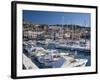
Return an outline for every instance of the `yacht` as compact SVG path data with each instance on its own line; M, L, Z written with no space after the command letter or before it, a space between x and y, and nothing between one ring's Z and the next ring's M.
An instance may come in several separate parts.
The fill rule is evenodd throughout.
M85 43L81 41L77 43L76 42L67 44L66 42L64 43L59 43L57 46L56 44L56 48L67 48L79 50L90 50L90 45L88 41Z
M86 59L76 59L71 56L63 56L65 60L64 64L62 66L63 68L68 67L85 67L87 62L89 61Z
M23 44L23 48L25 52L29 55L33 54L32 53L36 48L35 49L36 43L36 42L30 40L28 41L24 41Z
M38 62L47 66L50 66L58 68L61 67L81 67L85 66L88 61L87 59L75 59L75 57L72 57L76 55L71 56L73 55L70 55L70 53L59 53L58 51L54 50L46 50L42 48L37 48L37 50L35 52L35 57L37 58ZM77 56L76 52L75 53Z

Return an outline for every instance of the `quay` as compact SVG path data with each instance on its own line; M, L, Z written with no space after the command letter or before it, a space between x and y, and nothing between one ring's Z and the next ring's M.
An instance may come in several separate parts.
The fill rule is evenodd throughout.
M23 64L26 69L38 69L38 67L32 62L30 58L28 58L23 52Z

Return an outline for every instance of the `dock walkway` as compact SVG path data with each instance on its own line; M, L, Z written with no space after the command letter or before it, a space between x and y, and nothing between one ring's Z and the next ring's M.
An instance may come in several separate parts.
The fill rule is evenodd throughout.
M38 67L32 62L30 58L28 58L23 52L23 63L26 69L38 69Z

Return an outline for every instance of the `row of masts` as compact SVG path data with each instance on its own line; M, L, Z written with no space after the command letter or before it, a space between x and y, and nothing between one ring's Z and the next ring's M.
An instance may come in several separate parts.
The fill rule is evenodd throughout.
M61 28L61 31L63 33L63 26L64 26L64 22L65 20L64 20L64 16L62 16L62 28ZM72 21L71 21L71 25L74 26L74 27L72 27L72 30L74 30L74 31L72 32L72 34L75 34L75 28L74 27L75 27L76 25L72 25ZM84 25L86 27L86 21L84 20ZM73 38L73 35L71 39L73 40L74 38ZM79 40L82 39L79 37ZM85 38L85 42L86 42L86 38ZM74 29L73 28L74 28ZM67 30L68 31L68 30Z

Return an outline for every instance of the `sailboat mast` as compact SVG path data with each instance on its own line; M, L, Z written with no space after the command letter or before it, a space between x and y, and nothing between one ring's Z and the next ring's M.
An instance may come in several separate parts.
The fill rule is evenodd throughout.
M62 23L61 32L63 38L63 32L64 20L64 16L62 16Z
M63 29L64 21L64 16L62 16L62 27Z
M86 21L84 19L84 25L85 23L84 27L86 27ZM86 42L86 31L85 33L85 44Z

